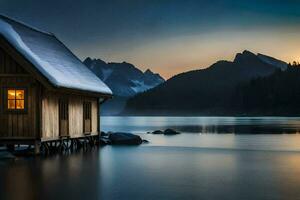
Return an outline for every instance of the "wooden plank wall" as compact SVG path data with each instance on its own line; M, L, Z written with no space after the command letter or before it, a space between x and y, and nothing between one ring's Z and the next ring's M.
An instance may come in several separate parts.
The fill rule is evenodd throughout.
M11 57L2 49L0 47L0 128L0 138L34 138L38 136L37 115L38 110L37 97L37 91L40 86L38 82L32 77ZM23 113L9 113L5 112L4 106L7 102L4 102L4 93L7 87L27 87L27 112Z
M69 99L69 126L70 124L69 130L70 136L78 137L83 135L83 98L79 96L72 98Z
M69 136L74 137L83 137L83 101L87 101L91 102L92 106L92 134L97 134L97 98L92 98L75 95L68 95L49 91L45 91L43 96L42 105L42 138L46 140L57 139L59 136L59 99L62 98L67 99L69 103Z
M54 93L44 91L43 93L42 104L42 137L45 138L54 138L59 136L59 100L58 96Z
M7 74L5 75L12 74L19 74L21 75L28 74L15 60L11 57L0 47L0 74Z
M97 108L98 110L98 105L97 107L98 101L96 100L94 100L90 103L92 103L92 117L91 115L92 122L92 132L97 132L98 121L97 117L98 113Z

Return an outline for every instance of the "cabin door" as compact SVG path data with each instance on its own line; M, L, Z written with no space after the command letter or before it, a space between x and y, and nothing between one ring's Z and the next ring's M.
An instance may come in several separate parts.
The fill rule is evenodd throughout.
M92 129L91 124L91 102L84 102L83 105L83 129L84 133L91 133Z
M60 136L68 136L69 134L69 112L68 101L66 100L60 100L59 103L59 132Z

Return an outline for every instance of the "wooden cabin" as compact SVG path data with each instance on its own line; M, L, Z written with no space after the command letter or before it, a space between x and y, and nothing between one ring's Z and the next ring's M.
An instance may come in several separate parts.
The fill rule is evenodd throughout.
M45 32L29 26L5 16L0 16L0 144L8 145L23 144L35 144L38 148L44 141L55 141L65 137L70 138L79 138L89 136L97 136L100 130L100 107L101 103L112 96L111 90L77 58L68 48L51 33Z

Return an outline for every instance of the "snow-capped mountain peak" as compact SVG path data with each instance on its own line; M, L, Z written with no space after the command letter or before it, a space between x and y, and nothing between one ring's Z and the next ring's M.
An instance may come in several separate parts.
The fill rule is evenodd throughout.
M153 73L149 68L144 72L143 72L131 64L126 62L118 63L107 63L99 59L85 58L84 64L92 71L112 89L114 95L118 96L129 97L133 96L138 93L143 92L152 88L166 81L158 74Z

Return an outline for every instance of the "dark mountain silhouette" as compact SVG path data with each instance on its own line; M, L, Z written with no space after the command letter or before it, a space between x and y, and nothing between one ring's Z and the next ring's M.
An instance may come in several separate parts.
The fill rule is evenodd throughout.
M113 92L114 98L105 103L102 109L102 114L116 114L122 110L128 98L133 96L141 92L145 91L154 87L166 81L158 74L153 73L150 69L143 72L130 63L123 62L121 63L107 63L100 59L92 59L88 57L84 60L84 64L89 68L102 80L108 85Z
M282 70L286 70L287 68L287 63L283 61L279 60L269 56L261 54L257 54L258 58L262 60L262 61L274 66L275 66L279 68Z
M128 100L126 107L123 114L148 114L152 115L175 114L197 115L202 114L226 114L228 111L227 107L230 103L233 96L238 85L259 77L265 77L270 75L277 70L284 70L283 62L262 54L256 55L248 51L244 51L243 53L238 53L233 61L219 61L205 69L197 70L179 74L166 81L166 82L150 90L139 94Z
M299 115L300 113L300 65L296 63L288 66L286 70L277 70L269 76L265 77L261 77L254 79L247 83L238 86L234 95L232 99L230 107L237 113L246 113L250 115L286 115L284 116Z

